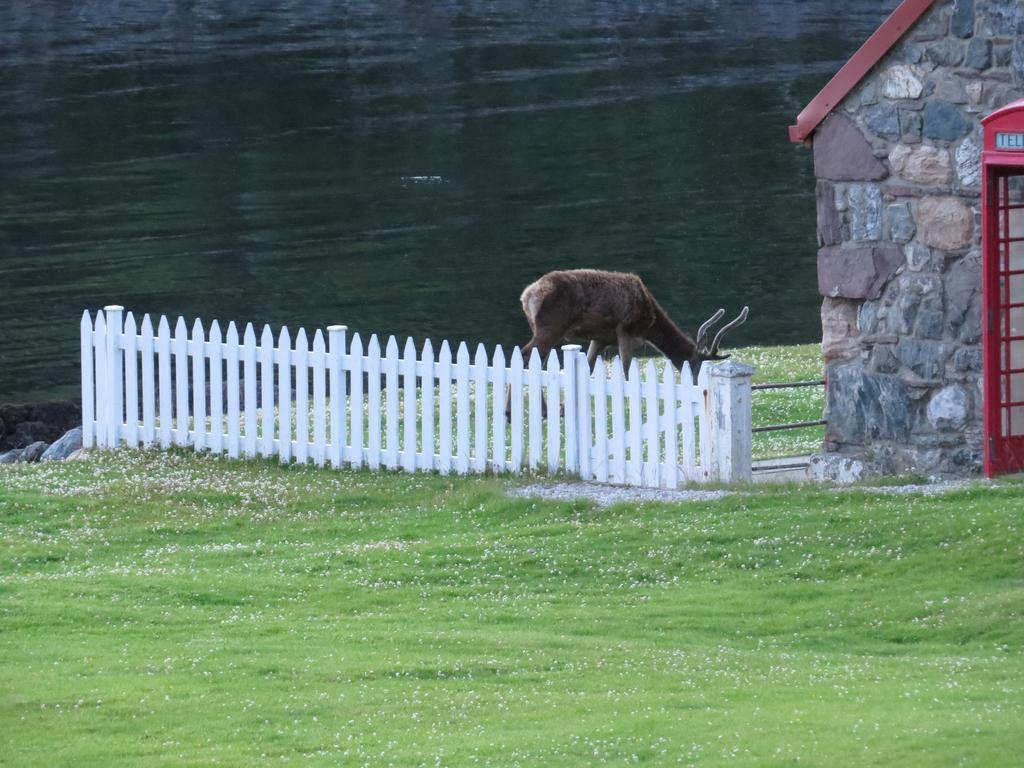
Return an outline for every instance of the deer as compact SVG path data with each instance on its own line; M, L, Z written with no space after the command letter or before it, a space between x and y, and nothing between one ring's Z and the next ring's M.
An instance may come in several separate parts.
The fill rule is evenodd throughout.
M588 343L587 360L592 373L598 357L609 347L616 346L626 376L636 349L646 342L652 345L668 358L678 370L688 363L695 384L703 362L724 360L731 356L719 352L721 342L726 332L746 321L749 309L745 305L737 317L719 329L710 344L705 343L708 332L726 313L720 308L700 326L693 340L679 328L662 308L637 274L587 269L549 272L525 288L520 299L533 336L521 349L525 360L534 348L544 360L562 338L575 343Z

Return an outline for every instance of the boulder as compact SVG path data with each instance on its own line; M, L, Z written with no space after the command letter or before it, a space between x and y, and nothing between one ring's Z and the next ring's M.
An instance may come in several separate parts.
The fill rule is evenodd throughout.
M37 463L49 445L43 441L37 441L26 447L22 452L18 459L17 463Z
M834 181L867 181L884 179L888 174L885 165L875 157L870 145L858 127L847 117L839 113L832 113L821 125L814 134L813 151L815 174L818 178Z
M923 197L918 204L918 231L923 242L933 248L946 251L951 251L966 248L971 244L973 236L973 216L970 206L961 198L950 196Z
M893 245L852 247L828 246L818 251L818 281L819 293L824 297L856 299L878 298L882 288L903 262L904 257L901 249Z
M828 385L826 398L827 440L840 443L863 443L875 440L905 441L909 437L912 421L909 397L905 387L897 377L866 372L858 363L828 365L827 370Z
M43 462L63 460L82 447L82 427L76 427L67 432L59 439L48 447L39 459Z
M894 147L889 156L889 161L894 173L904 179L928 186L937 186L948 185L952 177L951 165L949 153L946 149L927 145L909 146L900 143Z
M5 452L0 452L0 465L7 464L13 464L17 462L24 450L25 449L15 449Z
M866 476L865 465L860 460L836 454L817 454L810 457L809 465L806 471L809 480L820 482L830 482L838 484L849 484L861 481Z
M967 392L961 386L953 385L939 390L932 398L927 407L927 417L930 424L937 430L958 430L964 427L968 421L970 402Z

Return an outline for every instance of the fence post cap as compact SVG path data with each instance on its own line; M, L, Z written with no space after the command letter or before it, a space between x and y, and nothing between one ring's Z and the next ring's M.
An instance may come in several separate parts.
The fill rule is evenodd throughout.
M123 311L124 307L120 305L107 305L102 308L106 312L114 312Z
M327 327L327 332L340 332L347 331L347 325L331 325Z
M756 368L746 364L731 360L726 360L709 366L709 375L724 378L730 378L751 377L756 372Z
M577 351L582 349L582 346L578 344L567 344L562 346L561 347L562 351L568 352L571 351Z

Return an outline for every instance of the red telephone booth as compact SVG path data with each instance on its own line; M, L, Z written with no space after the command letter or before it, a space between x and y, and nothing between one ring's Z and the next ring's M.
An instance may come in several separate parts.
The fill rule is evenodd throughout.
M1007 472L1024 471L1024 99L999 109L982 120L984 128L982 214L984 322L983 329L985 471L988 476Z

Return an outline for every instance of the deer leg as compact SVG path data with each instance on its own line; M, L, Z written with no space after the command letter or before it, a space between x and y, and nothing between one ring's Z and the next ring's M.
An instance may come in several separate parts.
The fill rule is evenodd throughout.
M589 345L587 353L587 359L589 368L592 374L593 372L597 359L603 351L604 347L595 340L592 340Z
M617 334L618 340L619 353L623 369L624 378L628 378L629 371L635 349L641 342L633 337L620 332Z
M553 345L535 336L529 342L522 347L521 351L524 363L524 367L528 365L533 350L537 348L541 361L545 362L550 351ZM512 413L512 393L510 385L507 390L506 406L505 413L507 422L511 423ZM542 416L546 419L547 412L546 401L542 392L541 405L542 403Z

